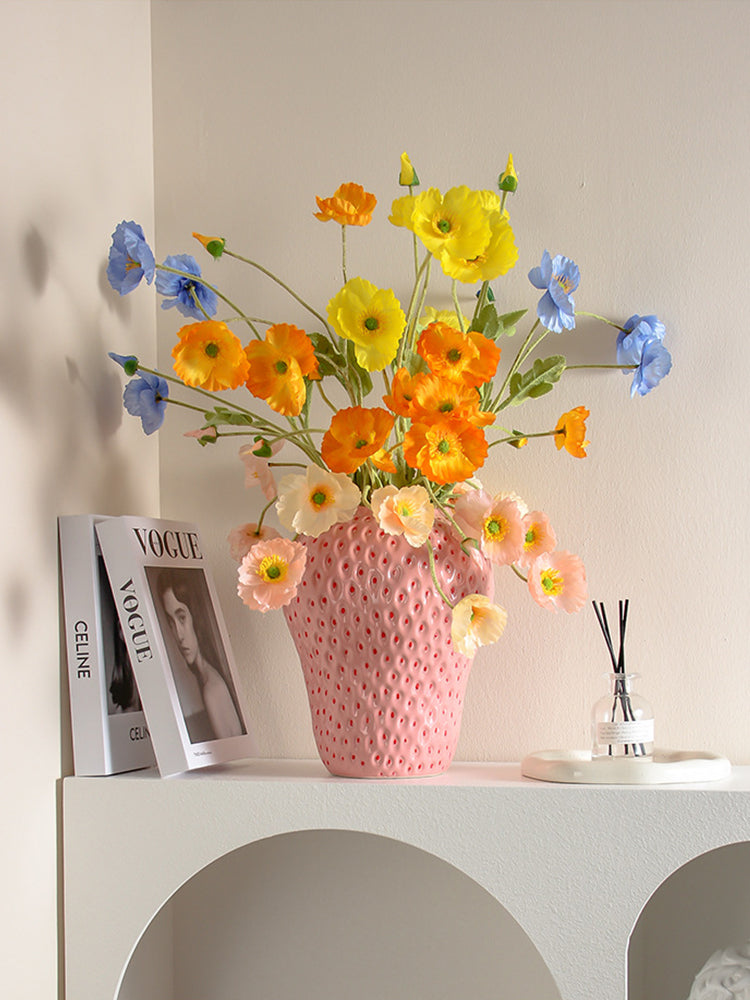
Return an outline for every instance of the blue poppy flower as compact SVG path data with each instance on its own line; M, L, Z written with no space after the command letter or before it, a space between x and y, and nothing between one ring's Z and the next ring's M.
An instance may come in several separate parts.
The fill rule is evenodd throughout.
M133 379L126 385L123 395L124 406L128 413L141 418L143 430L148 436L160 428L164 420L169 392L168 383L162 377L146 372L141 372L137 377Z
M566 329L573 329L575 325L574 302L570 294L578 288L580 277L578 266L570 259L559 254L552 258L546 249L542 258L541 265L532 269L528 276L533 286L546 291L537 305L537 316L548 330L559 333Z
M138 360L136 356L132 355L124 356L109 351L108 356L122 367L125 372L128 376L133 376L138 369Z
M662 343L665 332L664 324L652 315L643 317L635 315L627 320L617 338L617 359L619 364L636 366L633 372L633 380L631 384L631 398L637 393L643 397L668 374L672 366L671 356Z
M215 293L200 282L188 276L159 270L156 277L156 290L166 297L162 305L163 310L175 306L183 316L204 320L206 315L212 316L217 312L218 299ZM187 254L167 256L163 266L178 270L200 278L202 272L194 256ZM196 296L200 305L196 304Z
M112 287L122 295L132 291L145 276L148 285L153 281L155 270L154 256L146 241L142 228L133 221L121 221L112 235L112 244L110 248L107 269L107 277Z

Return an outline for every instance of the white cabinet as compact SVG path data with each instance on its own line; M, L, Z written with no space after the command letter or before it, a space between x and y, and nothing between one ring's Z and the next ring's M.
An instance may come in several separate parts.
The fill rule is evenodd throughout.
M523 1000L622 1000L626 995L628 942L642 910L662 883L694 858L726 845L742 845L728 854L724 893L750 900L750 768L735 768L727 780L691 786L609 786L549 784L522 778L517 764L456 764L443 776L410 780L350 780L330 777L319 762L257 760L165 779L147 771L107 778L68 778L63 788L66 1000L168 1000L207 996L195 978L203 973L216 985L210 1000L237 995L232 954L253 954L241 976L243 1000L292 999L288 971L298 965L308 1000L316 996L322 967L332 978L327 997L455 997L448 979L460 956L481 980L481 957L471 955L472 944L487 936L487 977L495 981L487 996ZM716 900L686 899L674 893L664 933L679 941L682 920L695 928L702 906L719 934L729 933L716 918ZM631 1000L646 1000L650 972L639 967L632 977ZM715 944L707 939L705 953L684 955L686 984ZM254 936L274 921L279 942L263 939L262 954L252 950ZM742 923L746 911L727 900L740 941L750 938ZM430 889L398 897L412 870ZM637 963L659 963L659 954L639 944ZM337 866L337 854L353 866L360 857L366 873ZM526 993L513 992L525 965L528 969ZM314 974L301 968L303 948L316 966ZM192 969L193 994L184 982L183 967ZM274 893L286 899L287 911L277 908ZM423 912L406 905L419 894ZM485 996L479 984L463 995ZM287 878L274 882L274 864ZM477 908L476 926L471 926L473 899ZM545 996L547 969L553 982ZM357 946L346 940L347 926Z

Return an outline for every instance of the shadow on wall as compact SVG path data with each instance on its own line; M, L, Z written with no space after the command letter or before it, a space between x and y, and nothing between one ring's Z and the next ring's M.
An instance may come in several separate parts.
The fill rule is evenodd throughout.
M167 994L177 1000L209 995L214 1000L234 1000L241 996L280 998L305 996L306 1000L411 1000L415 997L451 998L470 997L474 1000L561 1000L550 973L531 940L502 905L470 878L440 859L411 846L375 835L333 830L285 834L245 846L214 862L187 882L159 912L139 941L123 978L118 1000L154 1000Z
M750 842L742 842L715 849L694 859L675 872L662 883L645 906L631 934L628 957L628 1000L687 1000L695 977L709 957L716 951L741 946L750 940Z

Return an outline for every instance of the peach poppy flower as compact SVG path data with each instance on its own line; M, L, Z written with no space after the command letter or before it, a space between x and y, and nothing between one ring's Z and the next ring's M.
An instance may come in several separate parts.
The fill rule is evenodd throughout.
M324 199L316 196L319 212L314 213L316 218L324 222L333 220L342 225L366 226L371 220L373 211L377 203L375 195L365 191L361 185L354 183L345 183L340 185L332 197Z
M279 498L275 508L282 525L291 531L316 537L338 522L351 520L361 500L361 492L355 483L345 474L329 472L317 466L309 466L304 474L289 474L282 479L279 485Z
M454 517L460 528L468 535L478 540L482 551L496 565L509 565L517 561L523 552L524 535L522 514L515 500L508 496L491 497L483 490L475 490L459 496L454 506Z
M279 533L272 528L264 525L259 529L257 523L246 523L235 528L229 533L227 540L231 557L237 562L241 562L244 557L253 545L260 541L279 537Z
M452 614L451 637L454 646L459 654L469 657L473 657L479 647L491 644L498 640L504 631L507 621L507 612L501 607L492 603L485 595L473 594L465 597L456 604Z
M494 377L500 357L500 349L496 344L477 331L471 331L465 335L454 327L439 322L435 322L428 325L422 332L417 344L417 351L429 366L432 373L445 378L451 378L477 388Z
M285 416L298 416L302 410L306 397L306 388L304 378L319 379L318 366L312 342L304 331L294 326L285 324L275 324L267 329L264 341L252 341L244 350L250 366L246 379L246 386L254 396L265 400L272 409Z
M296 594L298 586L304 574L307 551L302 543L279 537L258 542L245 555L238 569L238 593L242 601L251 609L263 612L289 604Z
M239 455L245 467L245 487L250 488L259 486L268 500L272 500L277 494L275 478L269 466L268 459L255 454L259 446L258 441L251 444L244 444L239 450ZM279 440L270 446L271 455L275 455L283 445L283 441Z
M522 553L517 562L520 567L527 568L541 555L554 551L557 543L555 532L552 528L546 515L540 511L532 511L525 514L523 518L524 540Z
M419 547L426 542L434 524L435 510L428 492L424 487L417 485L397 489L393 484L373 491L371 498L371 506L382 530L393 535L402 535L411 546Z
M224 322L205 320L184 326L178 333L179 341L172 350L172 356L175 360L174 369L178 376L186 385L212 391L237 388L244 383L247 377L249 366L240 341Z
M390 394L383 396L382 400L390 410L398 416L411 417L411 406L414 395L415 385L417 376L412 376L405 367L401 367L394 374L391 384L391 390Z
M579 557L566 551L556 551L540 555L530 566L528 572L528 587L532 597L542 607L556 611L558 608L568 613L577 612L587 601L587 590L585 568Z
M410 466L417 469L435 483L446 484L464 480L469 477L484 463L488 448L483 431L466 422L441 420L430 423L413 423L405 435L403 445L403 455Z
M585 439L586 431L585 421L590 416L590 411L581 405L561 415L555 429L555 443L558 450L563 448L575 457L586 457L585 447L591 443Z
M479 409L480 397L475 388L454 380L432 375L420 374L413 381L413 399L409 415L417 422L429 422L434 419L453 419L466 420L476 426L483 427L495 422L495 415Z
M382 448L394 424L394 416L383 408L367 408L356 406L340 410L333 416L329 429L325 434L321 443L321 457L332 472L351 474L369 458Z

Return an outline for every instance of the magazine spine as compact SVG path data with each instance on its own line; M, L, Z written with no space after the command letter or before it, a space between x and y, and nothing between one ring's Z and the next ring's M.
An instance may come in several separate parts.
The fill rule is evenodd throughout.
M86 515L59 517L58 523L63 595L64 632L70 699L74 767L76 775L103 775L112 773L113 765L107 727L105 677L101 656L99 599L97 587L96 545L92 518Z

